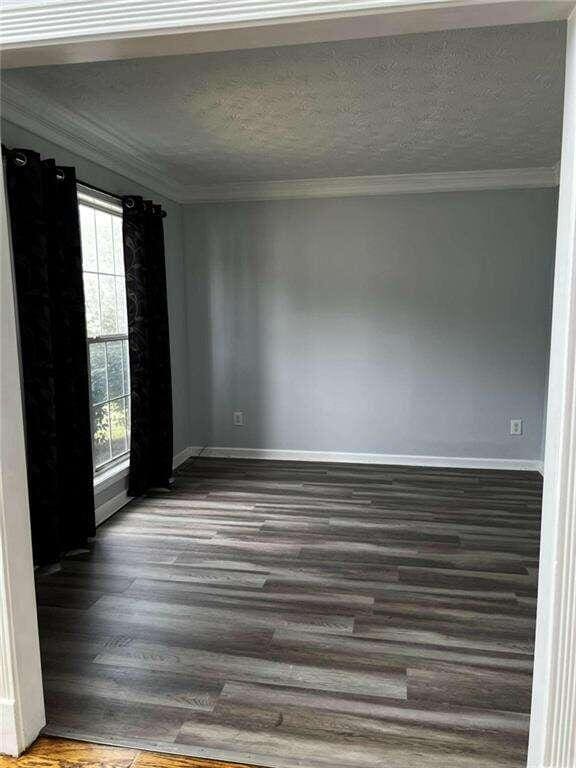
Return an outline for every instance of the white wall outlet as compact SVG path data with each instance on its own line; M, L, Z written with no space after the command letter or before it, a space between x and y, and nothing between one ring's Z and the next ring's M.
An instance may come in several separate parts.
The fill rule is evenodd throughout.
M233 414L233 424L236 426L245 426L246 422L245 420L245 416L243 411L234 411Z
M510 419L510 435L515 436L521 436L523 433L523 424L522 419Z

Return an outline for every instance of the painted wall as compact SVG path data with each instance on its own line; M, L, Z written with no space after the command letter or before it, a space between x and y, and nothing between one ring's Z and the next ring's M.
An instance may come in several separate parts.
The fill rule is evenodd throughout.
M183 207L18 127L2 123L2 139L10 146L27 146L76 167L80 179L115 193L137 193L159 200L168 212L165 225L175 419L174 453L190 445L207 445L467 457L540 459L548 349L551 286L556 220L555 190L519 190L206 205ZM524 436L509 437L509 418L524 419ZM232 411L244 410L248 425L233 427ZM105 501L121 490L122 482L103 491L98 501Z
M91 162L15 125L2 121L2 142L11 147L26 147L39 152L42 156L55 158L59 164L75 166L77 177L81 180L115 194L140 194L161 204L168 213L164 221L166 256L167 286L169 306L170 341L171 347L174 419L174 450L175 454L191 444L189 403L194 402L189 395L188 366L187 358L188 350L186 304L182 206L175 203L103 167ZM124 480L109 488L96 500L98 504L118 493L125 484Z
M188 301L201 316L208 301L209 325L189 316L190 361L207 375L196 378L192 397L207 403L208 410L199 427L210 445L261 448L540 460L550 324L550 297L556 225L556 190L503 190L499 191L199 205L186 209ZM509 436L509 419L524 419L524 435ZM233 427L232 411L244 410L248 425ZM200 287L206 281L209 290L203 297Z

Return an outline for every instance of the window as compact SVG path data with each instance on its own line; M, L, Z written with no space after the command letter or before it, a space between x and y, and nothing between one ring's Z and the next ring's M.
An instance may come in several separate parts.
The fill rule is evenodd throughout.
M130 407L129 354L127 328L127 311L122 230L122 209L114 199L94 192L85 186L78 189L88 348L93 455L95 475L127 459L130 448Z

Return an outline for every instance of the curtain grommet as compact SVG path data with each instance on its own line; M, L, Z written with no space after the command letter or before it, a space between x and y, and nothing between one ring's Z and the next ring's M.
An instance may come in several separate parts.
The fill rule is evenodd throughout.
M65 180L66 176L65 171L61 168L56 168L55 176L58 181L61 181Z
M135 203L134 199L130 198L127 198L125 201L125 207L128 209L132 209L135 207Z
M21 167L23 167L27 165L28 159L26 155L23 153L19 152L14 155L14 156L13 160L15 165Z

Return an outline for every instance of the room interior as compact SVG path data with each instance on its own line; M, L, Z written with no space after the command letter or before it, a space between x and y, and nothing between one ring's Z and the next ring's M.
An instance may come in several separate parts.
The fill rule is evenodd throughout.
M71 552L57 569L38 571L37 592L48 734L278 768L335 764L409 767L424 755L427 766L525 766L529 722L562 115L566 24L547 22L234 51L4 70L2 144L27 148L74 168L88 195L150 197L165 210L164 227L172 384L174 485L131 500L127 459L94 474L97 535L89 551Z

